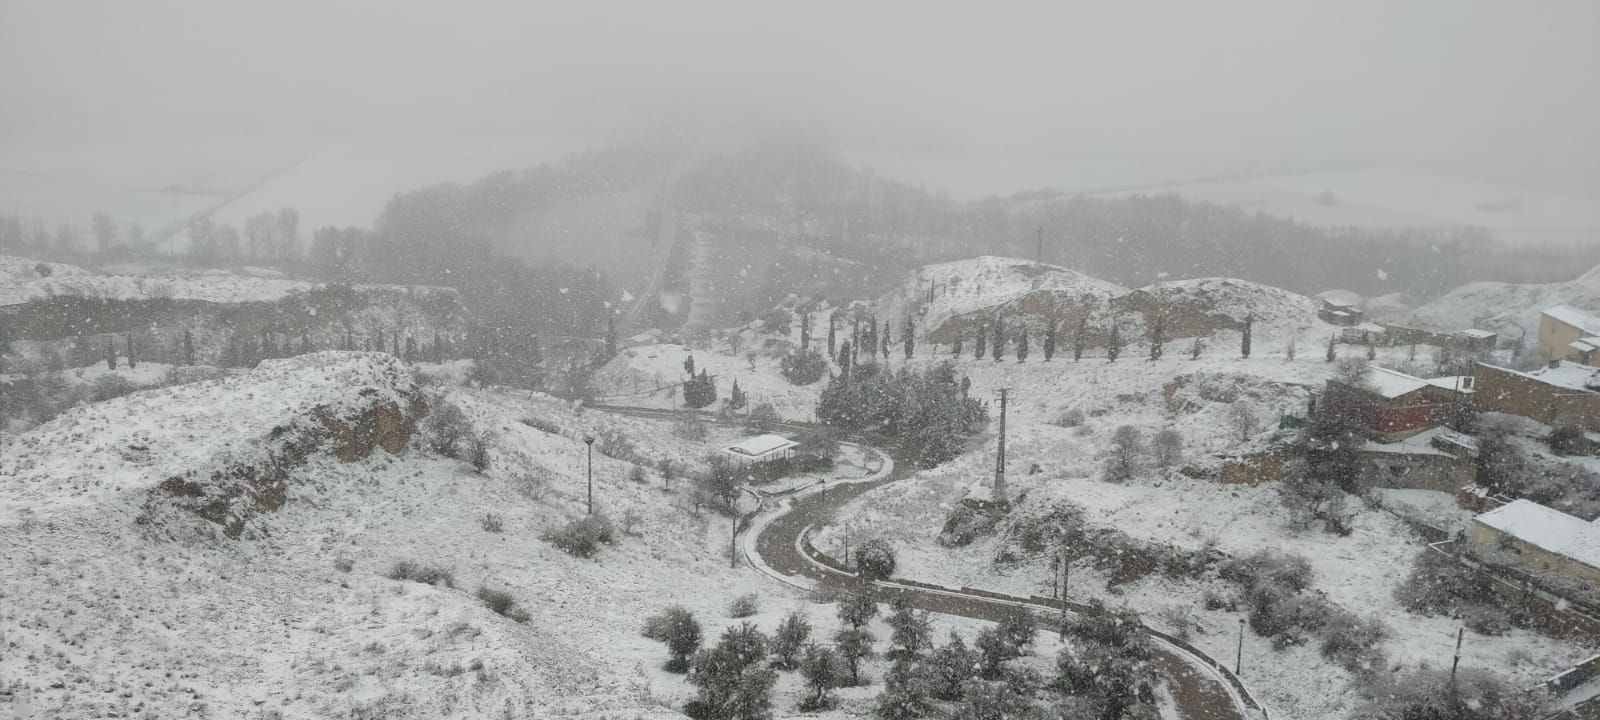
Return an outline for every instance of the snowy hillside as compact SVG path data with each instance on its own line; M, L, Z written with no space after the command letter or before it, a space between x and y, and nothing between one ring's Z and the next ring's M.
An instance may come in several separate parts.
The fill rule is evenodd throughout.
M1055 303L1097 304L1127 291L1123 287L1062 267L1013 258L984 256L972 259L929 265L908 274L897 288L878 299L877 304L880 322L886 319L897 334L908 312L915 315L925 337L942 338L951 332L944 327L951 320L974 314L991 315L1006 305L1034 293ZM932 302L927 301L930 283L933 289Z
M109 299L143 299L164 298L222 303L277 300L297 291L303 291L315 287L314 283L244 272L210 270L189 274L137 275L105 274L67 264L38 262L27 258L0 255L0 306L59 296L73 296Z
M409 372L392 356L380 353L355 354L324 352L281 360L267 360L245 375L140 392L74 409L18 438L0 461L0 475L9 478L0 488L0 523L12 524L25 519L50 520L82 508L142 507L149 511L171 505L191 509L236 536L257 511L273 509L282 502L283 475L325 436L332 437L342 455L365 455L376 442L400 450L425 407Z
M1148 327L1158 315L1162 318L1165 336L1169 339L1209 335L1219 329L1242 329L1248 319L1253 318L1257 328L1269 334L1295 333L1324 324L1317 317L1318 301L1282 289L1252 282L1228 278L1200 278L1156 283L1132 291L1112 301L1112 306L1125 313L1136 312L1143 316L1143 324Z
M378 354L323 353L270 363L237 378L148 391L79 408L14 440L0 464L0 640L1 715L14 710L20 717L374 717L407 718L476 717L672 718L691 690L680 677L662 672L663 646L638 636L644 617L675 601L701 616L711 638L721 631L728 599L746 591L762 595L760 621L769 631L783 613L806 604L756 574L727 568L728 520L686 502L687 482L644 468L643 483L630 479L635 459L675 458L687 470L713 446L676 439L669 425L576 410L556 399L452 388L430 402L460 406L475 435L490 439L490 467L478 474L462 461L436 455L410 427L418 387L397 361ZM584 512L584 435L597 435L593 479L598 506L617 524L616 538L591 560L570 556L540 537ZM237 538L193 530L215 526L182 508L199 484L207 492L260 484L273 480L279 492L244 495L259 511ZM524 623L496 614L475 596L480 586L508 592L536 621ZM389 578L399 560L443 571L435 584ZM335 418L370 419L349 432ZM779 702L793 708L798 683Z
M1426 327L1449 328L1475 327L1497 331L1513 339L1525 332L1531 339L1537 334L1539 314L1551 305L1564 304L1591 311L1600 311L1600 266L1569 282L1542 284L1521 284L1497 282L1476 282L1463 285L1440 297L1416 308L1408 317L1409 322Z

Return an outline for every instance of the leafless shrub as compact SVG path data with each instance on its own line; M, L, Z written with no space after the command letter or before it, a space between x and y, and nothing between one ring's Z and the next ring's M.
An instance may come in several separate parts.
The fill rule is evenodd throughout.
M490 609L497 614L520 623L527 622L530 618L529 613L518 606L514 598L509 592L492 589L486 586L480 586L477 592L477 597Z
M561 435L562 431L561 427L553 421L547 418L535 416L531 416L520 420L526 426L539 430L548 434Z
M390 579L412 581L432 585L442 585L451 588L455 587L453 574L442 568L422 564L412 560L401 560L394 563L387 574Z
M480 520L480 524L483 530L487 532L498 533L502 532L504 528L502 516L494 513L485 513Z
M1083 425L1085 418L1084 412L1081 409L1074 408L1063 411L1054 418L1050 420L1050 424L1065 428L1074 428Z
M570 522L561 528L544 534L543 539L572 555L584 558L592 557L599 549L602 544L611 544L614 540L614 532L610 521L604 515L596 514L581 517Z
M347 573L353 571L354 563L353 559L346 557L342 557L335 559L334 566L337 571Z
M738 596L731 601L728 611L729 617L735 619L747 618L755 615L759 609L757 596L752 593Z
M536 502L543 501L550 490L550 483L547 476L548 472L541 468L531 472L519 473L511 478L511 484L516 491L523 496Z

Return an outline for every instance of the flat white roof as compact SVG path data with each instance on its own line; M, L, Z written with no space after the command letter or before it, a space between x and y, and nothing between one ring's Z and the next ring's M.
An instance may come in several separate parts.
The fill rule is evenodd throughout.
M1428 386L1428 381L1394 370L1377 366L1371 366L1367 378L1367 386L1376 393L1386 398L1393 399Z
M780 435L772 434L764 434L743 439L737 443L725 447L723 451L736 456L750 458L758 458L790 448L796 447L798 443Z
M1497 333L1487 330L1472 328L1459 331L1458 334L1468 337L1477 338L1486 338L1495 336Z
M1547 367L1527 372L1522 372L1506 368L1485 364L1486 367L1531 379L1560 388L1573 391L1592 394L1596 392L1589 384L1596 381L1596 374L1600 369L1563 360L1554 367Z
M1550 552L1595 568L1600 568L1600 527L1578 518L1525 499L1520 499L1476 517L1475 521Z
M1542 313L1560 322L1582 330L1587 334L1594 335L1600 335L1600 317L1567 305L1557 305L1546 309Z

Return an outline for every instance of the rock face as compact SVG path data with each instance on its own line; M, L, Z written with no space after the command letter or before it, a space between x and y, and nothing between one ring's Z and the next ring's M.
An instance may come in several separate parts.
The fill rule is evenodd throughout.
M27 508L30 514L43 517L84 502L138 506L137 523L152 524L175 510L212 522L226 537L239 538L254 517L280 509L293 494L292 473L320 451L347 462L367 457L379 447L390 453L404 452L428 406L410 372L391 355L380 353L326 352L264 362L251 372L220 379L142 392L74 410L17 438L0 464L0 492L0 507ZM0 509L0 522L10 518Z

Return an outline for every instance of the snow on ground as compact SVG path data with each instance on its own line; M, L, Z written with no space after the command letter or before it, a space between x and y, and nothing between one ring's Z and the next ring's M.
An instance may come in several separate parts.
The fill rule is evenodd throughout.
M770 402L784 419L802 421L813 420L817 397L828 381L826 377L808 386L793 386L780 374L780 358L758 351L753 361L745 355L733 355L727 342L717 341L689 349L685 346L655 344L623 349L618 356L596 373L594 380L598 403L653 408L683 408L680 385L687 377L683 366L684 360L693 354L697 374L703 368L717 381L718 402L707 409L718 409L728 397L735 379L748 399L747 408ZM826 342L826 328L823 324L820 338L813 338L814 345Z
M317 287L318 283L286 278L280 272L247 267L236 270L211 269L189 272L172 271L151 273L105 274L62 263L42 263L28 258L0 255L0 306L59 296L74 296L108 299L150 299L163 298L221 303L270 302ZM402 288L406 286L357 285L355 289L382 288ZM434 292L447 292L442 288L416 286ZM40 266L47 268L47 272L39 272Z
M1304 410L1304 385L1319 384L1332 370L1318 352L1289 363L1280 355L1239 360L1235 351L1219 348L1197 361L1168 356L1154 363L1134 357L1111 364L1099 359L1075 363L963 361L957 369L971 377L975 396L993 399L999 387L1011 387L1013 400L1008 425L1008 476L1013 492L1025 494L1014 514L1041 514L1060 501L1082 506L1091 524L1120 530L1138 539L1194 549L1211 542L1234 556L1269 549L1306 556L1316 573L1316 589L1347 610L1384 619L1394 635L1385 645L1394 661L1410 666L1447 661L1458 625L1449 619L1417 617L1402 610L1392 596L1423 544L1399 520L1383 511L1361 508L1351 537L1292 531L1275 487L1226 486L1169 472L1147 471L1141 480L1121 485L1102 482L1099 468L1113 429L1126 423L1140 428L1147 438L1159 428L1174 427L1184 436L1186 462L1238 446L1237 437L1227 415L1227 394L1234 393L1254 405L1266 426L1273 425L1278 413ZM829 526L812 535L819 550L839 553L847 524L854 544L878 532L892 539L900 553L900 575L920 580L1021 594L1048 594L1051 574L1044 558L998 567L993 562L1000 548L992 536L959 550L943 549L934 543L947 515L974 486L983 493L993 472L993 433L976 449L953 462L868 493L841 513L840 526ZM1273 652L1268 641L1250 634L1246 636L1244 679L1279 716L1338 719L1359 699L1342 670L1322 659L1314 647ZM1151 619L1170 606L1189 607L1200 628L1194 643L1216 658L1232 657L1240 615L1201 609L1198 601L1207 584L1151 578L1108 591L1100 573L1074 567L1073 598L1130 604ZM1501 637L1469 635L1464 663L1509 673L1528 683L1565 669L1592 651L1588 645L1517 631ZM1064 429L1047 423L1069 407L1085 411L1083 426ZM1192 377L1172 407L1163 398L1164 386L1178 376ZM1379 359L1390 360L1405 349L1384 348Z
M256 518L240 541L165 534L137 519L148 486L168 476L215 466L248 467L280 426L296 424L313 408L372 402L412 388L409 372L381 354L323 353L274 362L237 377L149 391L80 408L18 437L0 461L0 577L1 686L16 687L10 707L24 717L133 716L310 717L678 717L671 708L692 692L682 678L659 672L665 648L638 635L644 618L670 603L685 604L706 623L708 636L724 627L727 602L739 593L758 593L765 612L755 618L768 633L791 606L818 614L819 632L832 632L831 606L808 606L796 593L748 568L729 569L728 518L692 507L682 478L667 483L654 468L638 483L614 438L627 438L632 456L652 463L670 457L690 466L724 436L693 444L673 436L669 424L588 411L545 396L501 389L441 389L491 441L491 465L485 473L427 451L420 437L397 455L380 450L347 464L320 450L288 475L286 504ZM539 538L585 511L585 435L597 435L593 477L597 506L617 524L619 540L592 559L573 558ZM455 588L388 579L384 574L402 558L453 572ZM473 596L480 585L508 591L534 619L523 625L493 614ZM846 702L828 718L864 712L876 686L840 693ZM785 673L776 707L789 716L799 699L796 679ZM500 516L503 533L483 528L488 513ZM202 519L179 515L176 522L204 526Z
M935 330L952 318L974 312L996 308L1032 291L1080 294L1106 299L1127 292L1127 288L1066 268L1017 258L984 256L976 258L924 266L906 276L901 286L879 299L880 320L888 320L897 337L906 312L925 303L930 282L935 285L934 298L918 321L925 332Z
M1418 307L1409 314L1408 320L1421 326L1454 329L1472 327L1494 330L1513 341L1525 335L1530 346L1536 344L1540 312L1551 306L1565 304L1592 312L1600 312L1600 266L1569 282L1541 284L1521 284L1483 281L1465 284L1436 299Z

